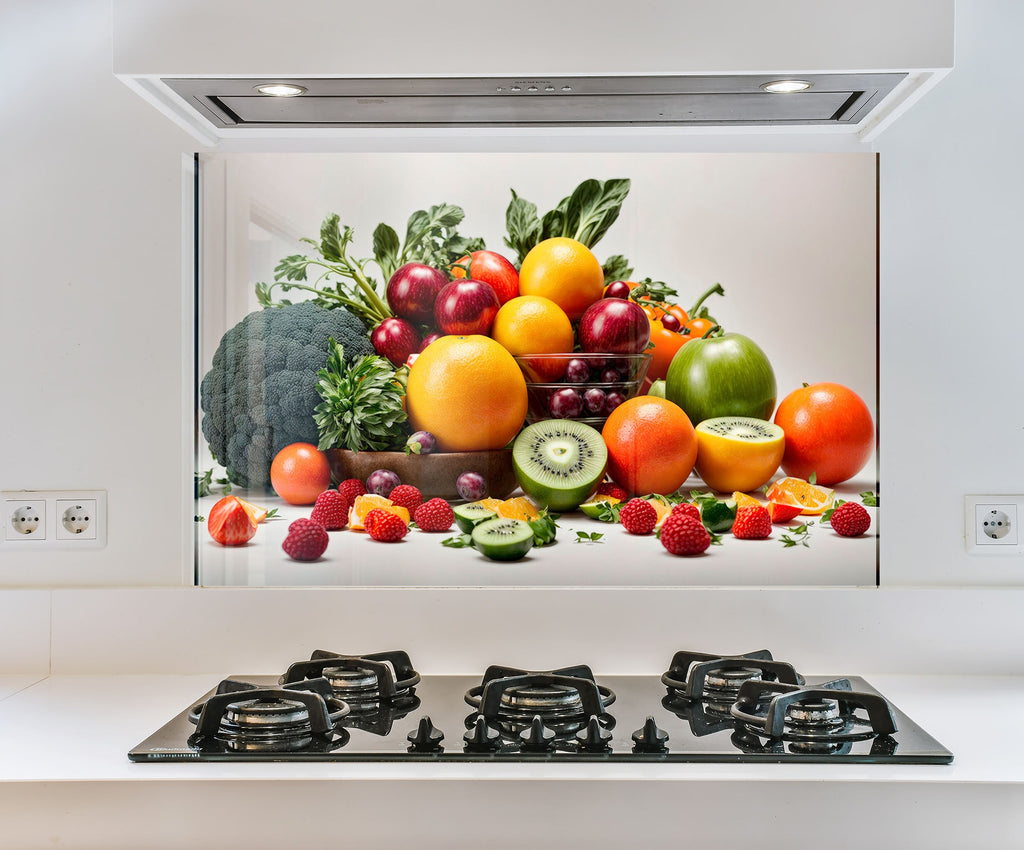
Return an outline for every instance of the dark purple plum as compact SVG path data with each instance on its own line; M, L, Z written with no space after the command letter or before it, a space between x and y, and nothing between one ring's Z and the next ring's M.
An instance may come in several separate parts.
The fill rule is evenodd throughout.
M607 394L605 405L605 411L609 414L626 400L625 395L617 391L614 391Z
M607 368L601 374L600 381L603 383L615 383L621 381L621 375L619 371L615 369Z
M670 313L665 313L661 318L661 322L664 329L675 332L680 332L682 325L678 318L674 315Z
M456 482L456 488L458 493L461 498L467 501L477 501L486 497L488 490L487 483L484 477L479 473L471 471L467 471L459 475Z
M567 364L564 377L565 381L571 383L583 383L589 380L590 374L590 368L586 361L578 358L572 358Z
M599 388L593 387L585 391L583 398L587 411L593 414L599 414L603 412L606 402L606 395L604 391Z
M424 455L432 453L436 446L436 439L430 432L420 430L413 433L408 439L405 446L405 454L419 454Z
M567 387L554 392L549 401L549 411L554 418L570 419L579 416L583 408L583 399L577 390Z
M366 480L366 487L368 493L379 495L387 498L393 489L402 483L398 475L394 471L383 469L378 469L371 473Z
M620 280L621 281L615 281L609 284L606 289L603 298L609 298L628 299L631 291L631 289L628 283Z

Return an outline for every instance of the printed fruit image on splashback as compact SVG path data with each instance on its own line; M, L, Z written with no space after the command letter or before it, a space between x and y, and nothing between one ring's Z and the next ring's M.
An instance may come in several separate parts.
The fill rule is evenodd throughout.
M878 561L876 159L868 154L335 153L331 154L207 154L200 157L197 347L196 542L198 583L209 585L580 586L875 586L881 566ZM260 516L229 542L218 523L230 495Z

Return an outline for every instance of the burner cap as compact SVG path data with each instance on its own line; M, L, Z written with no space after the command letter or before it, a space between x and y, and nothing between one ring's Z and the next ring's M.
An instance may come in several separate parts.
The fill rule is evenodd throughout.
M262 698L231 703L225 709L224 720L231 724L240 728L250 728L256 730L270 730L286 728L301 725L309 726L309 711L301 702L285 699Z

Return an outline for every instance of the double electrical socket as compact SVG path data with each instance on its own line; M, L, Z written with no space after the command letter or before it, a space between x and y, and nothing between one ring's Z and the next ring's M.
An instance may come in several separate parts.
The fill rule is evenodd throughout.
M978 555L1015 555L1024 554L1024 538L1019 529L1019 523L1024 520L1024 495L993 495L989 496L965 496L965 542L968 553Z
M97 490L40 491L36 490L0 491L0 516L5 524L0 538L0 544L29 548L103 548L106 544L107 504L107 491Z

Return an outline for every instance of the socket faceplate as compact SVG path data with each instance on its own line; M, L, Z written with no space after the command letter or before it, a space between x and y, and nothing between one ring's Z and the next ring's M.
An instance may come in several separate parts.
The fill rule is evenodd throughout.
M1024 496L1014 495L965 496L964 534L967 553L977 555L1024 555L1024 539L1019 530L1019 522L1024 515Z
M68 490L60 491L30 490L0 490L0 516L4 523L4 530L0 537L0 545L35 549L56 548L76 549L105 547L107 494L105 490Z

